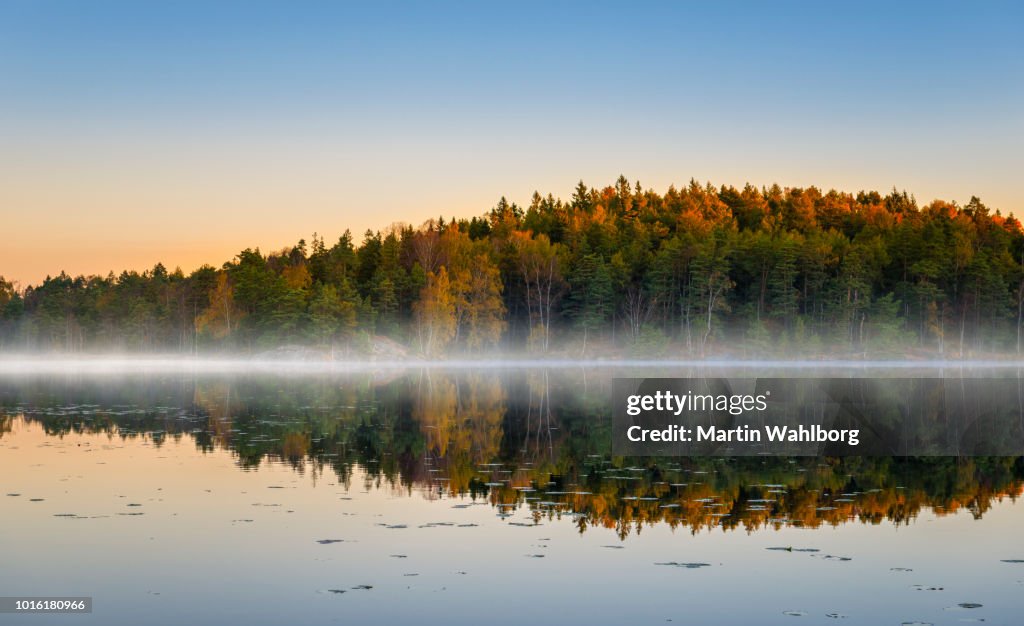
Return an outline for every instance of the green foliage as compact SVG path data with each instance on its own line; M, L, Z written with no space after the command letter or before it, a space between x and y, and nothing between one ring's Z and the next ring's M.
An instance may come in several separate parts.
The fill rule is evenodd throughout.
M571 272L568 280L569 286L569 293L564 311L584 332L584 342L588 334L593 333L605 327L614 309L614 293L612 279L608 265L603 258L595 254L589 254L582 257Z
M579 182L568 202L536 192L525 209L503 198L487 214L469 219L431 219L419 228L396 224L382 232L367 231L358 247L348 230L330 247L320 235L269 255L248 248L220 268L203 267L188 275L158 265L144 272L72 277L64 273L24 289L0 279L0 349L68 350L133 349L202 353L219 350L260 350L288 344L373 350L381 335L434 354L494 349L556 351L582 346L584 354L636 352L695 356L713 354L892 354L914 350L950 356L1019 351L1024 305L1024 238L1018 220L1000 215L974 197L963 207L939 200L922 207L906 191L849 193L808 189L711 187L694 182L659 194L621 177L613 185L596 189Z

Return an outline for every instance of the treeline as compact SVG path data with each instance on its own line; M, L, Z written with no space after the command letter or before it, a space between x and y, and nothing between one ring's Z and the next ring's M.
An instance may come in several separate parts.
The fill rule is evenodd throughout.
M963 206L939 200L922 207L905 192L853 194L807 188L716 187L695 183L660 194L619 178L615 185L596 190L580 183L568 201L535 194L527 208L502 200L485 215L470 219L432 220L417 229L405 224L366 234L358 244L348 231L332 244L317 236L270 255L248 248L218 269L207 265L187 275L158 265L151 270L99 276L57 276L21 290L0 278L0 347L5 350L146 350L204 354L221 351L261 351L288 345L346 354L379 352L382 348L429 356L505 351L585 356L634 354L668 356L904 353L912 351L948 356L1020 352L1024 300L1024 234L1017 219L991 211L975 197Z

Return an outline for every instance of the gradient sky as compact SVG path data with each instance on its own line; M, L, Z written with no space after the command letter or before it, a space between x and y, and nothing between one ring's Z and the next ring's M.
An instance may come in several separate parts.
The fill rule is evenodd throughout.
M247 246L273 251L318 231L331 243L348 227L356 234L400 221L418 224L437 215L471 216L485 212L502 195L524 204L535 189L567 198L578 179L602 187L621 174L659 191L692 178L717 184L815 186L848 190L905 188L923 202L938 198L965 202L973 195L1006 212L1024 211L1024 9L1012 3L633 3L511 3L445 4L37 2L6 0L0 11L0 274L29 285L58 272L97 273L150 267L158 261L190 271L202 263L219 265Z

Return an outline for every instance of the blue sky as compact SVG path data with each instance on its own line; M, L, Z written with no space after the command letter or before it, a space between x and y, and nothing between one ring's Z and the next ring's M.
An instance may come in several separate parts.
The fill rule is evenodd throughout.
M534 189L567 197L576 181L606 185L621 173L657 190L695 178L717 184L780 184L844 189L906 189L925 202L938 198L965 202L972 194L1005 211L1024 210L1020 184L1024 130L1024 10L1011 3L620 3L219 3L5 2L0 7L0 212L18 242L0 250L0 273L27 283L63 269L76 273L148 267L158 260L189 269L203 262L218 264L246 246L281 247L317 231L331 239L348 227L357 232L399 221L417 224L434 215L478 215L503 195L525 203Z

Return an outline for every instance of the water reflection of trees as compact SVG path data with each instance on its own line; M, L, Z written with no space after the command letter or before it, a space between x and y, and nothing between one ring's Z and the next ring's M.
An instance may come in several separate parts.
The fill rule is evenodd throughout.
M14 415L39 423L50 436L89 432L122 439L147 438L159 447L167 440L192 439L201 451L230 450L243 470L268 462L289 464L298 473L333 474L347 487L359 475L364 488L486 498L502 516L524 512L536 519L568 519L582 531L595 526L610 529L624 537L657 523L690 530L833 526L849 522L906 524L926 509L941 515L966 509L979 518L998 500L1020 496L1024 482L1024 458L799 458L609 458L611 431L606 407L609 380L582 381L541 370L502 374L474 371L451 373L426 370L384 381L369 375L344 378L209 378L100 383L79 381L25 380L0 386L0 436L10 429Z

